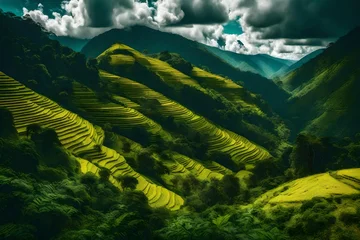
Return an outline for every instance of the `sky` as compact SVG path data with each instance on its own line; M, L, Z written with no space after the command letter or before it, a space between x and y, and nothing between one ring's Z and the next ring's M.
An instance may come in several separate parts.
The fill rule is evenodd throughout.
M18 15L28 15L45 28L58 36L65 36L82 39L88 39L114 28L124 28L136 25L142 25L163 31L174 33L199 42L226 50L244 54L268 54L275 57L297 60L317 49L325 47L360 24L360 0L354 0L198 0L59 0L0 0L0 7L5 11L11 11Z

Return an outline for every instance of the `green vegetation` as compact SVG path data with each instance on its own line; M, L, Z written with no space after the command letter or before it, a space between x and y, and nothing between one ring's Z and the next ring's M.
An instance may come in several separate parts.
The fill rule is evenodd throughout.
M191 239L308 240L327 239L332 240L359 239L360 201L360 134L353 131L354 121L340 120L347 118L341 107L354 103L358 71L354 71L356 56L347 49L345 57L334 65L333 60L344 56L337 49L345 43L351 46L354 33L336 43L312 62L319 64L319 75L305 84L301 76L306 76L301 68L283 82L285 88L295 87L288 106L295 106L287 117L301 108L313 105L304 118L288 122L293 132L261 97L245 89L249 84L237 84L225 76L220 76L196 67L176 54L163 51L159 54L146 56L124 45L116 44L95 59L88 59L49 39L42 29L27 18L22 19L0 11L1 30L5 35L0 40L1 59L0 76L0 239ZM324 100L329 91L314 91L326 83L329 89L338 89L324 102L328 110L305 128L314 134L298 133L301 128L296 125L316 112L321 112L319 102L313 103L315 96ZM334 118L341 134L325 137L314 127ZM287 141L290 134L297 137L292 146ZM325 55L329 61L317 62ZM228 55L227 62L236 59ZM350 77L343 75L351 71Z
M113 29L90 40L84 47L81 52L90 58L96 58L113 44L120 42L129 46L141 52L145 49L151 54L156 54L165 51L179 54L187 61L197 66L204 66L216 74L221 74L227 76L238 83L243 82L244 86L250 91L254 93L259 94L278 112L284 112L283 104L289 96L288 94L270 80L258 74L249 71L254 71L268 77L289 63L281 59L277 59L264 55L257 55L253 56L237 54L211 47L189 40L178 35L154 30L150 28L139 26L135 26L130 29ZM146 41L142 40L145 34L147 37Z
M358 27L329 47L320 55L305 64L300 68L288 74L281 79L283 88L292 94L288 100L286 117L291 121L292 135L294 139L299 132L304 131L317 136L330 136L339 138L348 137L354 137L360 130L357 120L359 116L358 106L360 102L358 97L359 81L360 73L358 63L360 60L360 48L358 43L360 39L360 28Z
M115 44L98 57L99 67L110 73L114 74L134 80L158 92L216 123L223 127L243 136L257 143L259 143L268 149L275 149L272 153L277 153L277 147L287 139L287 129L280 119L260 97L250 93L242 87L234 83L230 80L202 71L197 68L193 68L192 65L177 55L163 52L155 56L168 63L168 64L153 58L147 57L136 51L124 45L119 44ZM145 115L152 114L151 117L157 115L155 101L151 103L148 97L140 102L136 102L143 106L146 100L147 102ZM120 89L112 93L127 97L134 101L128 94ZM126 58L132 58L132 64L127 61L122 61ZM104 76L102 81L107 81ZM215 81L217 84L210 84ZM108 91L113 91L111 87ZM118 55L121 51L121 57ZM108 83L109 87L113 85Z

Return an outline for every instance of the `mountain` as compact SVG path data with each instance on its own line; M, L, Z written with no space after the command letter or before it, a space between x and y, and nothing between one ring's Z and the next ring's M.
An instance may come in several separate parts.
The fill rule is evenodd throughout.
M187 39L179 35L164 32L141 26L135 26L127 29L114 29L99 36L90 41L89 44L85 45L82 52L89 57L95 58L96 57L114 43L119 42L130 46L139 51L146 51L151 54L166 51L178 53L188 61L198 65L204 64L202 59L202 55L205 55L212 59L217 57L230 65L243 71L249 71L260 74L266 77L270 76L284 66L288 66L293 62L289 60L275 58L270 56L261 54L255 55L251 55L239 54L222 50L218 48L212 47ZM142 36L146 36L146 41L143 40Z
M271 69L270 65L274 65L279 69L285 64L281 65L282 60L274 59L270 57L259 56L259 63L254 63L253 59L257 57L249 56L238 56L232 53L214 49L199 43L189 40L178 35L158 31L145 27L138 26L120 30L118 29L113 29L90 40L82 49L82 53L88 57L95 58L115 43L119 42L129 46L139 51L144 51L152 54L166 51L178 53L186 60L197 66L205 66L214 73L224 75L237 82L242 82L245 88L254 93L259 94L270 104L273 109L279 112L283 111L283 103L288 96L287 93L277 86L271 81L259 75L248 72L244 72L233 66L231 64L235 65L239 58L247 59L246 66L256 69L265 62L272 63L259 72L263 71L268 68ZM222 55L224 59L218 56L216 54ZM146 36L145 41L143 36Z
M360 48L358 43L360 39L360 28L356 28L347 35L341 38L324 52L308 62L298 69L290 73L281 79L282 87L292 95L289 99L289 115L293 118L294 125L297 130L304 130L320 136L335 136L340 137L353 136L360 131L360 128L356 118L359 117L358 106L360 102L358 96L358 92L360 81L360 70L358 64L360 60Z
M319 55L324 52L324 49L319 49L307 55L298 61L293 64L289 66L285 66L275 73L272 77L280 77L284 76L293 71L299 68L303 65Z
M86 45L89 40L87 39L79 39L65 36L61 36L51 35L49 37L50 39L58 41L61 45L68 47L74 50L75 51L80 52L82 48Z
M252 55L238 54L233 52L227 51L222 50L218 48L204 45L203 47L209 52L213 54L232 66L243 71L248 71L259 74L267 78L269 78L282 69L291 66L295 61L291 60L276 58L269 55L263 54Z

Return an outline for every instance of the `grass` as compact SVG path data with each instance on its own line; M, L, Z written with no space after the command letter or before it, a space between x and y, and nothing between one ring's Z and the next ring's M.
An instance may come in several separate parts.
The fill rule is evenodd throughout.
M104 139L104 132L100 127L96 127L89 122L59 106L58 104L32 91L13 79L0 72L0 106L8 108L12 112L16 128L20 134L25 135L27 126L31 124L38 124L44 127L52 128L56 130L58 137L63 146L80 159L81 167L82 172L89 171L98 174L98 166L108 168L111 172L111 176L110 181L120 186L114 178L121 175L130 175L136 177L139 183L137 189L143 191L149 199L149 204L154 207L166 207L172 210L178 210L184 203L183 199L174 193L160 186L155 185L133 170L126 162L124 157L112 149L102 146Z
M336 197L346 197L360 194L359 188L356 187L359 186L360 168L352 169L342 170L335 172L319 174L295 180L284 184L274 189L267 192L258 198L254 203L264 204L268 203L272 204L287 203L300 203L311 199L315 197L331 198Z

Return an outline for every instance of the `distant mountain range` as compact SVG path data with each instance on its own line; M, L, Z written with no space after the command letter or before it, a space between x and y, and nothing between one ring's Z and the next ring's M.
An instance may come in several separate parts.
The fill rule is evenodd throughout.
M140 51L145 51L151 54L166 51L178 53L188 61L189 61L196 65L206 64L201 56L206 55L211 60L218 58L230 65L243 71L248 71L259 74L268 78L285 66L289 66L295 62L291 60L280 59L263 54L253 55L238 54L230 51L225 51L215 47L211 47L185 38L179 35L164 32L141 26L135 26L127 29L114 29L100 35L89 41L89 43L82 48L82 53L86 54L87 56L95 58L109 46L118 42L128 45Z
M285 66L282 68L271 77L279 77L284 76L289 73L299 68L303 65L319 55L324 52L325 49L319 49L307 55L298 61L293 64L289 66Z

